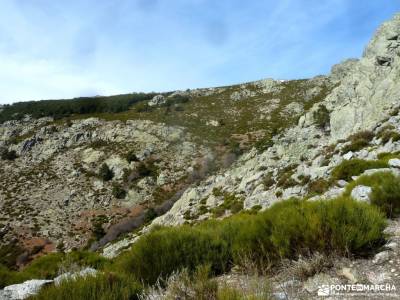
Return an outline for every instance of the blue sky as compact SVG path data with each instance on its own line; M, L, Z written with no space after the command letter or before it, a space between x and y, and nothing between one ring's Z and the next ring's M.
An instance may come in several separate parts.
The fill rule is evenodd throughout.
M17 101L76 97L81 96L106 95L139 91L162 91L200 87L218 86L272 77L278 79L304 78L329 72L331 65L350 57L359 57L377 26L400 11L400 0L283 0L279 1L231 0L75 0L64 1L44 0L0 0L0 103L9 103Z

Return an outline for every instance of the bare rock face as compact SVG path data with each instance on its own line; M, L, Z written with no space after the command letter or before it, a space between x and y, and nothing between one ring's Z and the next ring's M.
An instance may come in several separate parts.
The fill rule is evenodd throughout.
M238 101L252 97L256 94L255 93L247 89L241 89L240 91L236 91L231 94L230 98L235 101Z
M87 267L89 268L85 268L77 272L72 273L70 272L64 273L54 278L54 283L56 286L61 284L63 281L68 280L75 280L78 278L90 276L97 276L95 275L99 272L95 269L91 268Z
M337 86L323 101L314 105L312 109L300 118L298 126L288 129L279 136L273 137L273 145L261 154L251 151L245 155L229 169L222 173L208 178L198 186L186 191L169 212L155 220L153 224L175 225L184 223L187 211L196 216L202 199L212 199L213 189L220 189L224 192L237 194L244 199L244 208L250 208L257 205L267 207L277 201L291 197L302 197L307 193L307 189L298 177L309 180L328 179L333 168L345 159L360 158L366 159L376 158L376 152L366 150L339 155L333 155L325 165L317 165L312 162L331 142L346 138L351 134L361 130L374 129L390 112L400 98L400 62L399 53L400 15L396 15L392 20L382 25L368 46L361 60L352 59L333 67L329 80ZM331 125L321 129L316 125L315 114L322 103L328 110L327 122ZM290 184L278 184L282 171L292 165L297 166L289 180ZM270 90L278 88L277 81L267 80L254 83ZM356 190L354 196L365 201L370 191L368 186ZM343 193L343 187L328 190L324 197L331 197ZM270 186L265 185L268 176L272 182ZM390 59L382 63L382 57L390 57ZM397 125L399 121L393 120L388 123ZM218 201L211 201L214 206L220 205ZM326 78L314 78L315 82Z
M163 191L178 188L183 178L189 174L187 170L196 163L196 159L208 153L208 148L195 144L183 128L168 126L149 121L129 120L125 122L115 121L109 122L94 118L74 121L70 124L47 125L51 120L47 119L12 121L0 125L0 137L6 141L8 148L17 152L19 157L15 161L0 160L0 213L1 243L17 238L21 242L38 236L51 240L55 246L61 241L67 249L82 246L90 236L93 221L99 214L108 216L103 222L105 230L111 224L131 215L131 209L146 201L151 201L157 188ZM105 181L98 176L101 164L106 164L114 175L111 180ZM31 134L26 139L13 143L8 142L17 134ZM126 195L116 197L113 192L115 184L125 190ZM137 161L128 161L126 155L130 152L135 153ZM151 162L152 173L142 167Z
M29 280L20 284L16 284L5 287L3 291L0 291L0 296L2 296L1 300L2 299L7 300L14 300L25 299L38 293L41 288L45 285L49 284L53 282L53 280Z
M160 105L165 103L166 101L165 97L162 95L157 95L153 97L148 103L149 106L155 106Z
M400 159L390 159L388 162L389 166L396 168L400 168Z
M332 140L342 139L355 132L362 130L370 129L380 120L387 116L391 107L397 106L400 98L400 86L398 83L400 79L400 15L398 14L391 20L383 24L379 29L365 50L363 57L358 61L347 61L342 64L334 67L332 73L335 79L341 79L339 86L328 96L325 102L327 107L331 112L330 117L331 132Z

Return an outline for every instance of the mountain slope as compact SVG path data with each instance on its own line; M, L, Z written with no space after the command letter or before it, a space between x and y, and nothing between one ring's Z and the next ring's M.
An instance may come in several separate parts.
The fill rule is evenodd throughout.
M109 104L98 104L96 99L85 99L84 107L93 100L93 110L75 108L75 102L66 102L65 106L74 108L58 116L63 109L46 110L41 103L28 104L40 113L40 119L18 115L18 120L8 120L16 107L5 107L6 118L0 127L1 168L0 181L0 218L3 252L9 254L10 244L17 249L14 256L6 255L1 263L22 265L45 252L86 247L100 252L106 257L124 261L123 250L134 249L126 252L128 256L146 248L146 241L154 236L160 239L153 247L164 245L163 231L145 235L153 229L161 226L195 225L164 230L172 238L178 238L180 228L188 241L196 241L196 234L209 236L208 229L225 223L218 221L208 223L202 228L203 220L223 219L245 210L243 217L247 221L260 210L277 209L274 204L292 198L300 198L306 203L340 197L338 203L348 200L373 203L372 207L359 204L367 209L383 209L377 215L395 219L399 199L396 191L400 170L400 14L383 24L372 39L361 58L349 60L334 66L330 74L306 80L283 81L263 80L234 86L173 92L149 96L133 101L130 95L123 96L125 105L114 111ZM379 275L399 284L398 268L388 261L398 260L399 245L387 243L388 250L378 253L375 259L350 257L348 261L366 282L380 284ZM349 272L336 278L333 271L343 267L342 261L334 259L328 275L311 274L299 284L299 290L316 292L315 286L332 282L351 281ZM389 222L394 241L399 241L398 219ZM369 247L374 255L387 240L377 238ZM382 178L388 177L395 182L388 187ZM377 263L380 274L369 275ZM299 254L306 249L290 249ZM227 258L227 266L232 267L232 260ZM313 204L303 204L312 210Z

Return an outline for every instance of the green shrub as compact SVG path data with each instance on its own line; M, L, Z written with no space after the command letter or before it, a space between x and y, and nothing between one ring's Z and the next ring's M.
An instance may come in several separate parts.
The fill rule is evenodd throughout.
M158 172L159 172L157 167L152 160L147 162L140 162L137 168L137 171L139 175L139 177L146 177L150 176L155 178L158 176Z
M217 207L213 208L212 210L214 217L218 217L222 216L225 212L226 210L230 210L233 214L240 212L243 208L243 198L239 197L234 194L226 192L225 193L220 190L221 189L215 188L214 187L213 192L214 196L218 195L218 197L223 196L223 203Z
M206 205L202 204L201 206L200 204L199 211L199 215L202 215L208 213L209 211L208 207Z
M104 215L94 217L91 221L92 225L92 236L94 239L95 240L99 240L106 234L104 228L103 229L103 224L107 222L107 217Z
M132 278L111 273L107 273L94 276L88 276L74 280L66 280L57 286L53 285L44 288L35 296L30 299L34 300L102 300L128 300L139 299L138 296L142 291L142 286Z
M256 213L262 209L262 206L260 205L256 205L252 207L251 208L251 212Z
M0 288L1 288L7 285L18 283L31 279L51 279L57 276L61 268L66 267L68 268L68 264L81 266L84 267L86 266L101 269L107 264L108 260L93 252L79 251L72 251L66 254L62 253L51 253L36 259L19 272L10 270L4 266L0 265Z
M313 116L316 124L320 129L324 129L329 125L330 121L330 115L325 105L320 104L318 108L318 110L314 111Z
M150 112L154 110L154 108L150 106L149 106L147 102L140 102L135 105L135 108L136 112L141 113L146 112Z
M355 181L348 185L345 192L346 195L350 195L353 188L358 185L363 185L368 186L372 188L372 192L370 196L371 203L377 206L389 217L395 217L400 215L400 177L394 175L390 172L380 172L370 175L365 175L360 177Z
M101 178L105 181L109 181L114 177L114 173L113 172L106 163L103 163L100 169L99 174L100 178Z
M223 195L223 193L221 188L219 187L214 187L212 191L212 194L216 197L224 196Z
M139 161L134 151L129 151L126 155L126 159L129 163L134 162L135 162Z
M370 131L361 131L359 132L354 134L348 137L349 142L350 140L350 144L345 146L342 150L342 153L346 153L350 151L354 152L362 149L369 145L370 141L374 138L374 133Z
M162 228L154 231L144 236L135 244L130 252L121 256L118 263L121 269L128 273L134 274L137 279L143 280L148 283L155 283L160 276L167 276L176 270L186 268L190 271L194 271L198 265L209 264L213 272L220 273L226 269L226 264L229 259L229 253L226 242L211 232L198 228L194 228L184 225L184 226L173 228Z
M258 140L254 145L255 147L260 153L267 150L269 148L274 145L274 143L271 135L267 135L267 136L263 138Z
M223 216L225 214L226 210L223 205L219 205L221 206L214 207L211 211L214 217L218 218L219 217Z
M281 176L277 182L277 187L281 187L285 189L296 185L299 183L296 180L291 177L293 173L294 172L287 172Z
M298 165L296 164L291 164L280 170L277 176L277 187L287 188L290 187L294 186L298 184L298 182L292 178L292 176L294 173Z
M398 132L394 131L385 131L378 135L381 139L384 144L388 142L390 140L394 141L392 142L399 141L400 139L400 134Z
M352 178L352 176L357 176L364 172L365 170L372 169L384 168L388 167L387 163L383 161L377 160L370 160L354 159L349 160L345 160L337 166L332 170L332 179L335 180L344 179L342 180L350 181Z
M3 160L7 160L12 161L16 159L18 157L15 150L10 150L6 149L1 152L1 159Z
M275 184L275 181L271 172L268 173L264 176L263 181L262 180L265 189L268 189Z
M226 271L234 264L242 264L251 260L261 268L279 263L282 258L296 258L300 255L305 256L318 252L323 254L362 255L368 254L382 245L385 236L383 232L386 225L386 220L383 214L376 207L347 198L341 198L332 200L316 201L308 201L293 199L277 203L270 208L257 214L239 214L221 221L208 221L192 227L185 225L178 227L157 229L142 237L132 248L117 259L116 268L135 276L139 280L152 284L160 277L166 277L174 271L185 268L192 272L200 265L209 264L213 275Z
M302 185L306 185L310 182L311 178L311 176L309 175L304 175L302 174L298 176L298 180L300 180L300 184Z
M324 179L320 178L313 181L308 184L308 193L311 195L315 195L315 194L319 195L322 194L328 190L330 185L329 182Z
M11 269L16 267L18 256L22 255L24 251L24 250L16 241L8 243L2 242L4 243L0 248L0 265L3 265Z
M334 199L336 200L311 202L295 200L290 200L279 203L260 215L264 222L272 227L270 239L272 243L275 254L281 257L295 257L300 254L307 255L311 252L348 254L364 254L382 243L383 239L383 231L385 227L385 219L381 213L374 208L364 203L359 203L346 198Z
M400 158L400 152L382 152L384 153L379 153L377 156L378 159L383 161L387 162L391 159L396 158Z
M120 184L114 184L113 187L112 193L115 198L119 199L123 199L125 198L127 193L122 187Z
M396 141L400 140L400 135L396 130L396 129L393 125L389 124L391 125L387 125L380 129L377 135L377 137L381 139L382 143L387 143L391 138L393 142Z
M146 210L144 218L145 223L147 223L151 221L157 217L158 215L154 208L150 208Z

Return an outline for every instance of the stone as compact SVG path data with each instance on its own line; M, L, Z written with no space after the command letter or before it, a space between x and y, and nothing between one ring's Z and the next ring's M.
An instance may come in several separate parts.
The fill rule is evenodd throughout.
M106 257L104 258L112 259L116 257L122 252L125 250L129 249L130 246L138 240L140 236L134 235L130 236L132 237L126 238L125 238L117 242L110 244L103 248L102 256Z
M273 299L280 300L286 300L287 298L287 293L283 292L277 292L273 293Z
M372 188L367 186L359 185L355 187L354 187L352 191L351 192L351 197L357 201L368 202L370 201L369 197L372 191Z
M390 281L390 274L386 272L384 272L370 271L366 273L366 276L369 282L370 282L373 284L384 284L388 282L389 279Z
M148 103L149 106L155 106L160 105L166 103L166 100L164 96L162 95L157 95L153 97Z
M350 268L345 268L347 267L343 268L342 269L338 274L343 276L350 281L350 283L354 284L358 282L359 281L357 277L358 277L356 271Z
M354 153L351 151L349 152L347 152L347 153L343 155L343 159L348 160L349 160L353 157Z
M345 139L350 135L358 131L371 129L380 121L389 116L388 107L399 99L400 87L397 83L400 66L399 60L395 59L399 52L398 41L394 41L388 40L388 37L393 36L393 32L397 32L400 25L400 15L397 14L390 20L381 25L367 46L361 59L348 65L345 69L345 73L341 77L340 83L324 101L328 110L331 110L330 120L332 141L336 141L339 139Z
M38 293L41 288L45 285L49 284L53 282L53 280L42 280L32 279L34 280L29 280L19 284L10 285L5 287L4 289L5 295L10 298L4 298L7 299L25 299Z
M360 176L365 175L372 175L376 173L385 172L390 172L394 175L396 176L400 176L400 169L394 168L383 168L379 169L370 169L363 172Z
M389 260L390 256L389 251L383 251L376 254L373 259L373 263L376 264L380 264L385 262Z
M206 125L217 127L220 126L220 122L216 120L210 120L206 122Z
M72 273L70 272L65 273L60 275L55 278L54 279L54 283L56 286L60 284L62 281L67 280L74 280L80 277L93 276L95 276L96 275L98 271L96 269L90 268L89 267L80 271Z
M106 160L105 161L105 162L113 172L114 174L114 179L122 179L122 178L124 174L124 169L128 169L129 168L129 164L126 159L124 159L116 155L112 155L111 157Z
M238 101L252 97L255 95L255 92L251 91L247 89L241 89L240 91L236 91L231 94L230 99L234 101Z
M394 158L395 159L390 159L388 162L389 166L391 167L400 168L400 159Z
M394 251L398 248L398 244L395 242L391 242L387 244L386 243L385 248L392 250L393 251Z
M348 184L348 182L344 180L340 179L342 180L338 180L337 184L338 186L343 188L344 187Z

